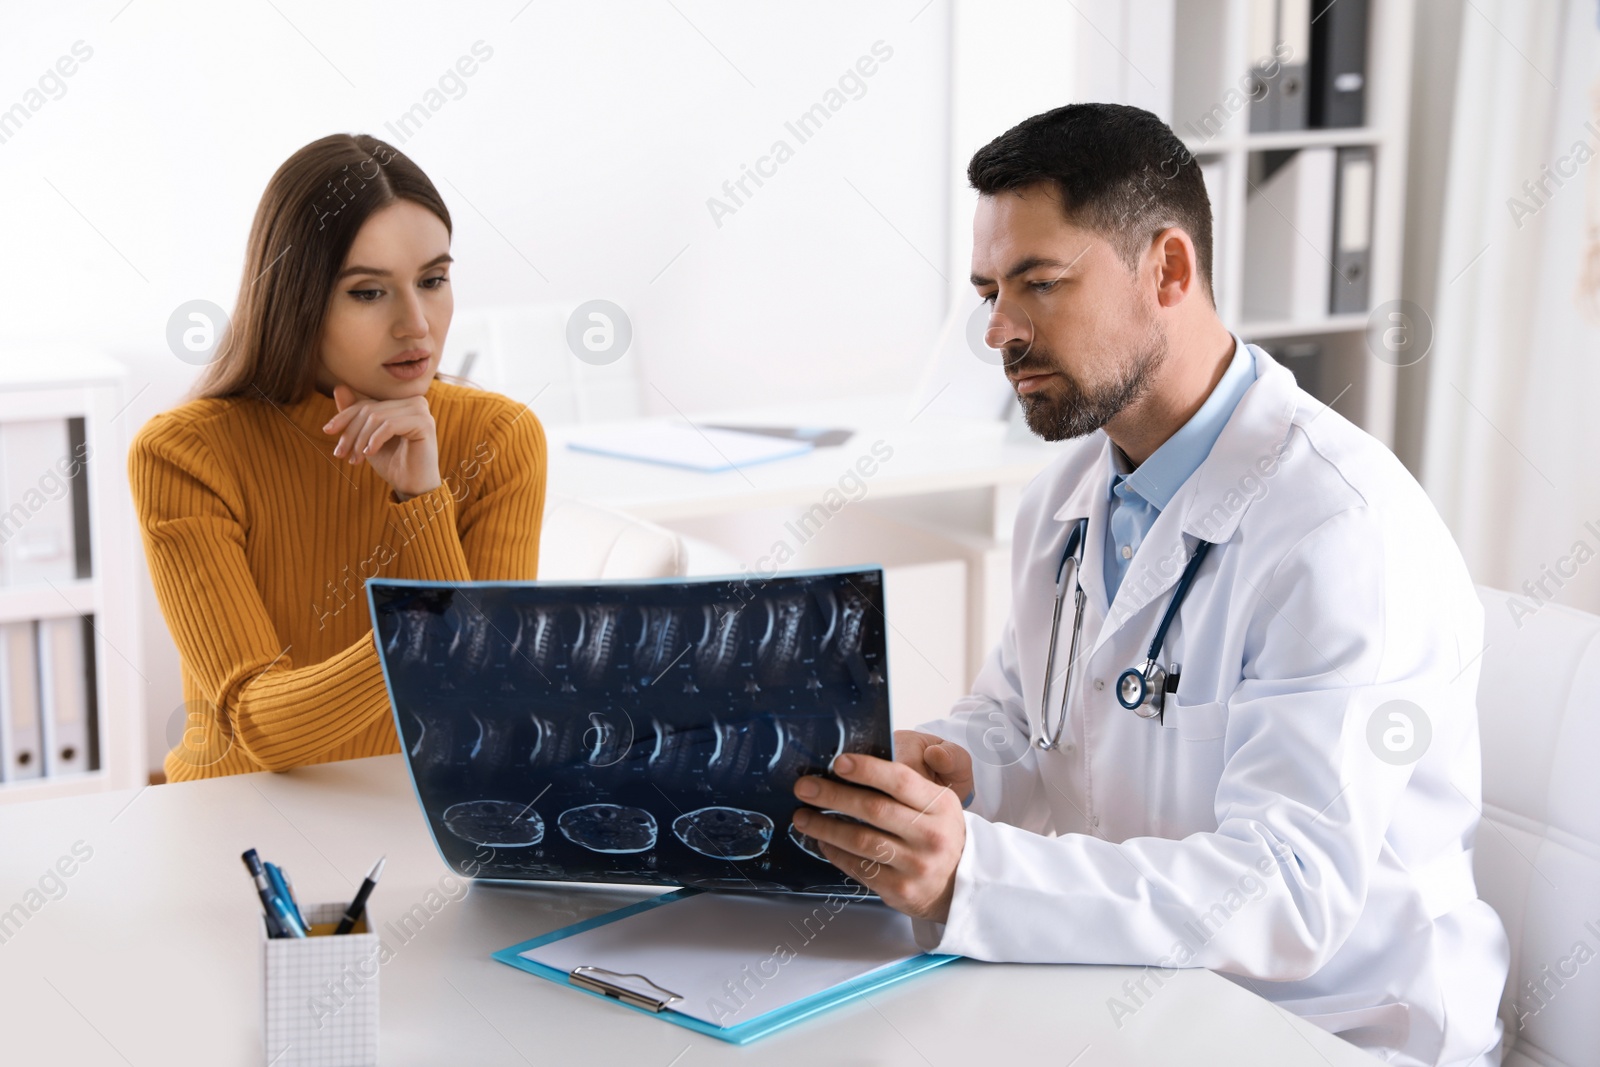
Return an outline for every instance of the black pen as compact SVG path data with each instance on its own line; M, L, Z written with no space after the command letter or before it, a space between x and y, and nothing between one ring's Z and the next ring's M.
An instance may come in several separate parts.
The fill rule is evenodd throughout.
M345 912L334 933L340 935L349 933L360 919L369 896L376 884L383 868L386 858L381 856L360 887L355 897Z
M243 853L241 857L256 884L266 915L266 922L270 938L288 936L278 915L275 895L256 850L252 848Z

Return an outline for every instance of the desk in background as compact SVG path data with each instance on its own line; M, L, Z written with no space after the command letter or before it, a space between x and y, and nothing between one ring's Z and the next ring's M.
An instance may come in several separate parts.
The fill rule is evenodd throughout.
M638 423L593 423L549 428L549 492L601 504L671 528L689 540L691 573L770 573L774 570L881 563L887 569L885 593L891 626L889 654L896 729L939 718L969 687L984 659L998 640L1010 608L1010 539L1020 490L1065 447L1039 441L1000 421L953 417L929 406L919 413L909 396L878 396L695 415L694 424L844 428L855 433L849 441L798 457L712 474L572 451L566 441ZM685 425L684 417L668 416L655 421Z
M4 928L0 956L0 1057L7 1064L262 1064L262 975L258 903L238 855L252 845L293 873L302 900L349 898L377 854L389 859L369 912L395 954L380 970L380 1057L384 1065L640 1064L649 1067L751 1064L967 1065L986 1062L1071 1064L1226 1063L1232 1067L1372 1064L1372 1058L1207 970L1180 970L1118 1024L1107 1007L1142 970L1129 968L1001 965L962 961L839 1008L744 1048L731 1046L530 977L489 959L490 952L660 892L614 888L452 883L428 836L400 756L0 807L0 908L12 908L63 857L75 857L60 896Z

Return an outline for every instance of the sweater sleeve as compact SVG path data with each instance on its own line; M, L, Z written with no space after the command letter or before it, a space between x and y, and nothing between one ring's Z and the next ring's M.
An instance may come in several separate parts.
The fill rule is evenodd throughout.
M528 580L536 577L546 481L547 449L541 424L528 408L520 407L506 410L491 421L489 433L445 479L445 490L460 503L459 532L461 549L472 580Z
M186 428L159 420L138 436L130 455L130 477L156 594L187 670L202 689L209 706L190 715L191 728L167 762L169 778L185 778L217 773L220 763L237 749L262 769L280 770L314 761L389 717L388 699L371 633L317 664L295 667L291 649L274 630L245 555L245 518L242 497L202 438ZM524 472L496 473L458 520L482 535L458 531L457 503L450 482L404 502L388 502L391 529L410 531L402 557L416 577L458 581L471 580L475 562L487 571L504 568L532 576L544 482L542 436L532 418L525 440L537 443L537 463ZM497 502L513 512L533 509L520 546L493 541L506 519L495 514ZM490 440L488 450L498 453L502 446Z

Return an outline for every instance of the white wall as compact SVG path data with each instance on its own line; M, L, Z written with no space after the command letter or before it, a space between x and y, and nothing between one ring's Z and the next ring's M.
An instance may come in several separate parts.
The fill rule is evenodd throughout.
M1070 5L1048 0L1015 0L1000 7L984 0L954 0L952 18L953 53L950 102L951 128L948 274L953 303L968 310L978 304L969 281L972 244L972 220L977 197L967 182L966 172L971 156L984 145L1027 117L1074 101L1076 84L1074 56L1084 17Z
M892 387L935 330L945 296L937 268L945 243L948 10L940 3L826 3L748 8L681 0L633 0L604 4L318 4L297 0L233 5L107 1L90 11L73 6L30 9L28 22L0 35L0 108L18 101L36 77L81 39L94 54L0 149L0 195L6 204L5 333L92 339L133 356L152 378L169 378L164 323L175 306L198 296L232 306L249 221L268 175L295 148L330 131L366 131L393 140L433 177L456 218L454 283L458 304L577 303L600 295L620 303L632 317L643 373L680 407L700 408L770 396L790 399ZM881 39L893 54L806 144L784 130ZM407 141L388 130L479 39L493 54ZM705 203L784 138L795 156L718 227Z

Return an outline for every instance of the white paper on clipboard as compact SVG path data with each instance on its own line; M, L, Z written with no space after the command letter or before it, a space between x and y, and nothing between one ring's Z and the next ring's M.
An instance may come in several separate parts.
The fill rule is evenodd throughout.
M657 987L683 998L670 1004L671 1010L717 1026L736 1025L920 954L909 918L874 898L845 896L703 893L649 909L521 953L522 957L569 974L577 967L598 967L619 975L640 974Z
M575 433L568 437L568 447L575 450L707 472L725 471L804 454L813 450L810 442L728 430L667 424L646 424L632 427L611 427Z

